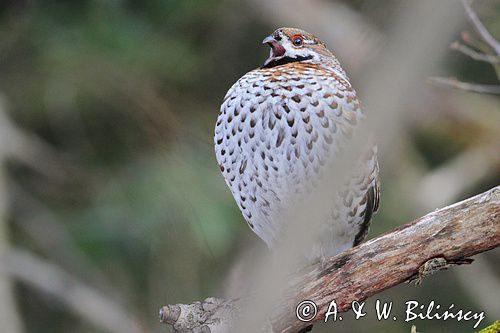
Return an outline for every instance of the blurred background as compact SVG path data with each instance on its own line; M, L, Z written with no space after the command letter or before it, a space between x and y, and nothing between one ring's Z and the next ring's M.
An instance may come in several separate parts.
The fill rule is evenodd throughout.
M157 312L163 304L188 303L211 296L225 296L237 271L255 253L265 252L265 245L249 230L220 174L215 158L212 139L218 108L228 88L244 73L262 64L269 51L260 41L278 26L298 26L318 35L329 45L351 77L355 87L360 86L364 72L375 65L373 56L385 47L393 18L409 0L299 1L232 0L66 1L4 0L0 2L0 320L1 332L169 332L168 328L158 323ZM407 117L398 141L380 153L382 186L381 205L370 233L371 238L430 211L495 187L500 181L500 103L498 87L499 63L493 55L489 61L472 59L465 50L466 46L483 53L494 54L468 21L463 10L463 24L449 39L450 47L434 76L426 83L425 94L401 112ZM487 312L483 327L500 317L498 298L500 269L498 249L478 256L473 266L454 268L425 279L422 286L400 285L375 297L401 305L412 298L425 303L432 299L446 307L453 302L459 308ZM378 322L372 316L356 322L347 314L348 319L334 325L342 332L409 332L411 325L402 321ZM493 36L500 36L500 1L475 0L473 8ZM420 332L472 332L472 322L414 321ZM313 332L331 332L332 324L317 325ZM456 79L469 84L456 89Z

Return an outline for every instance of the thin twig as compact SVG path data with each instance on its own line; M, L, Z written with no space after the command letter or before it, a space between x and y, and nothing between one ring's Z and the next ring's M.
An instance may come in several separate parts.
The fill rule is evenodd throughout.
M477 31L485 42L492 47L497 55L500 55L500 43L493 37L482 23L472 8L470 4L469 0L462 0L463 5L465 8L468 17Z
M454 78L433 77L429 77L428 82L437 86L444 87L449 87L461 90L478 93L491 94L500 94L500 85L489 85L477 84L460 81Z
M480 61L486 62L492 64L499 64L500 62L500 56L491 55L476 51L468 46L455 41L450 46L451 49L456 50L466 55L475 60Z

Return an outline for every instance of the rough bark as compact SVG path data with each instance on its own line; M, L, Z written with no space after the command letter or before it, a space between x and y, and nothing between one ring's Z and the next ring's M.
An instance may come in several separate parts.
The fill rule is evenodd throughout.
M264 330L276 332L300 332L316 321L324 320L328 306L332 300L336 300L339 313L349 310L353 301L362 301L384 290L406 281L414 280L418 283L427 275L456 264L470 263L473 255L498 247L500 243L500 185L488 191L450 206L437 210L334 257L325 264L308 268L306 273L292 280L289 290L289 298L283 299L270 319L271 325ZM238 300L226 300L210 298L204 301L186 305L181 304L164 306L160 311L160 321L172 325L176 332L223 332L229 322L241 314ZM318 311L317 316L310 322L299 321L295 315L297 305L303 300L311 300L316 304Z

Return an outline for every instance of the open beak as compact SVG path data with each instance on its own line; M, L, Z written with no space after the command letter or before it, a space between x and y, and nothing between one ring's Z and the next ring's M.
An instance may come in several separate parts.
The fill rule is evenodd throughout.
M284 56L286 52L285 48L271 35L265 38L262 42L263 44L267 44L269 45L271 49L269 58L265 61L264 66L268 64L272 61L280 58Z

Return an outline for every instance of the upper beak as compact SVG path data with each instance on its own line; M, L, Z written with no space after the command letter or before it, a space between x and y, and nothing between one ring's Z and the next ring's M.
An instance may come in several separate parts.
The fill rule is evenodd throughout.
M269 60L274 57L274 58L281 57L285 54L285 48L271 35L265 38L262 42L263 44L267 44L270 46L271 50L271 54Z
M272 35L268 36L262 41L262 45L263 44L271 43L270 44L277 42Z

